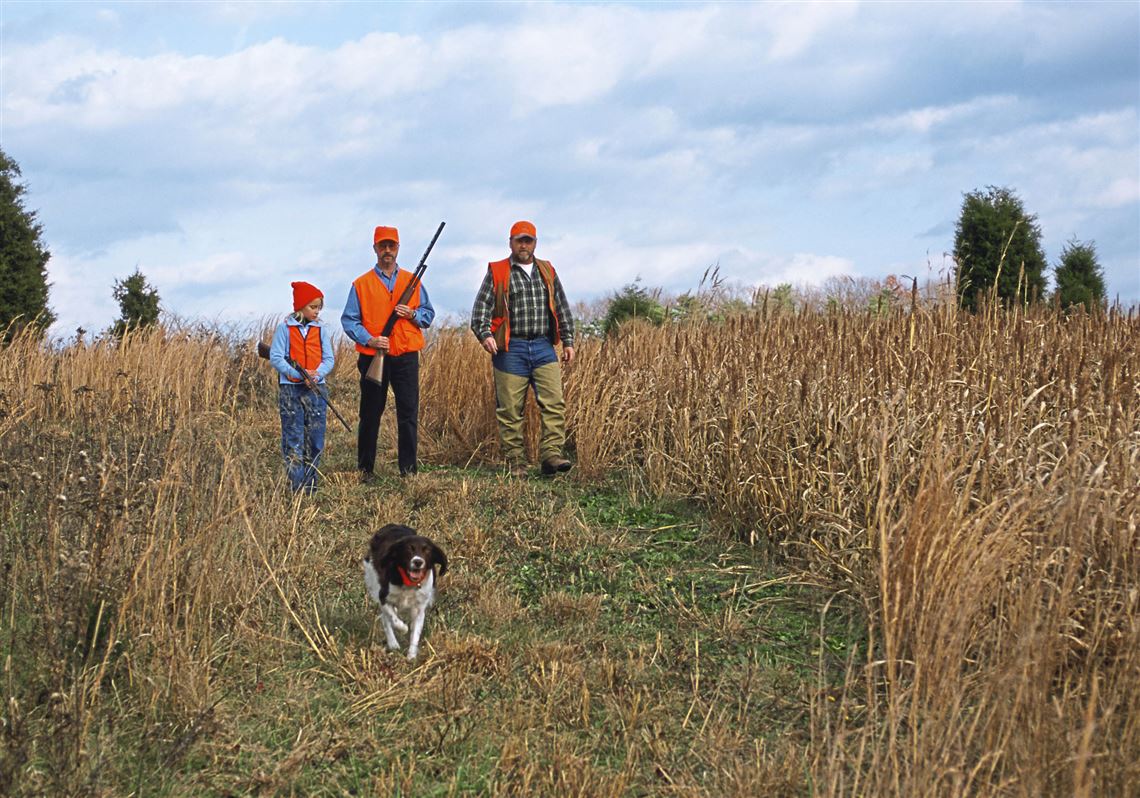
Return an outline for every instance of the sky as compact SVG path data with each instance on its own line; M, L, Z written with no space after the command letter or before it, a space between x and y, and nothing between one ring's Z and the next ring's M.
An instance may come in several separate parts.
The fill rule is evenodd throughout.
M232 325L278 316L291 310L290 281L306 279L326 294L326 318L338 319L352 280L375 263L370 234L378 224L400 228L402 267L414 268L439 221L447 221L423 280L442 319L464 324L488 261L506 257L510 224L529 218L538 228L537 256L552 260L572 301L596 301L635 281L673 293L695 290L708 266L738 286L817 286L831 278L946 277L964 193L992 186L1012 187L1038 222L1047 259L1055 265L1067 241L1095 242L1111 298L1140 303L1140 2L706 3L2 2L0 6L0 147L21 166L26 205L42 223L57 336L107 329L119 313L112 286L138 269L159 292L164 311L180 318Z

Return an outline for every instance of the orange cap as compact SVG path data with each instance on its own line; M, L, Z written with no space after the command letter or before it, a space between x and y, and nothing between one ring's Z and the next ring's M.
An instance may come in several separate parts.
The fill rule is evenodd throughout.
M399 237L397 228L393 227L377 226L374 231L374 244L384 240L392 240L399 244Z
M528 236L533 238L537 238L535 225L531 222L527 221L517 221L511 228L509 237L514 238L518 236Z

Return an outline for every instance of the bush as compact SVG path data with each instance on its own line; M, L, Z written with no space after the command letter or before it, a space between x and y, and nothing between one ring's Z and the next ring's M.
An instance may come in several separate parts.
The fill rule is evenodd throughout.
M603 323L603 332L607 335L615 331L623 323L631 319L641 319L660 326L666 316L666 312L658 297L659 291L650 292L640 285L640 277L635 282L627 285L611 299Z

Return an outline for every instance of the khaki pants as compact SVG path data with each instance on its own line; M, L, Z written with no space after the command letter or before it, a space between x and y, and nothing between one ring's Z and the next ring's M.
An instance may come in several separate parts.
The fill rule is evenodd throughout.
M523 427L526 394L528 386L533 385L537 404L540 412L541 432L539 447L539 462L561 455L565 440L565 404L562 391L560 363L554 362L535 368L529 378L494 369L494 376L496 399L496 411L503 455L510 462L522 463L526 461Z

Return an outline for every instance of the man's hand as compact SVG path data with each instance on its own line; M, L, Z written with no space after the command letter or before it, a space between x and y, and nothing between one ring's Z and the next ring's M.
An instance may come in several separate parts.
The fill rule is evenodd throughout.
M385 336L373 336L368 340L367 345L368 347L376 349L380 351L387 352L389 348L389 338Z
M493 336L487 336L482 342L483 348L489 353L493 355L497 354L498 351L496 342Z
M407 305L399 304L393 309L399 318L408 319L413 319L415 312L415 310Z
M566 364L570 364L573 361L575 352L574 347L570 346L563 346L562 355L562 359Z

